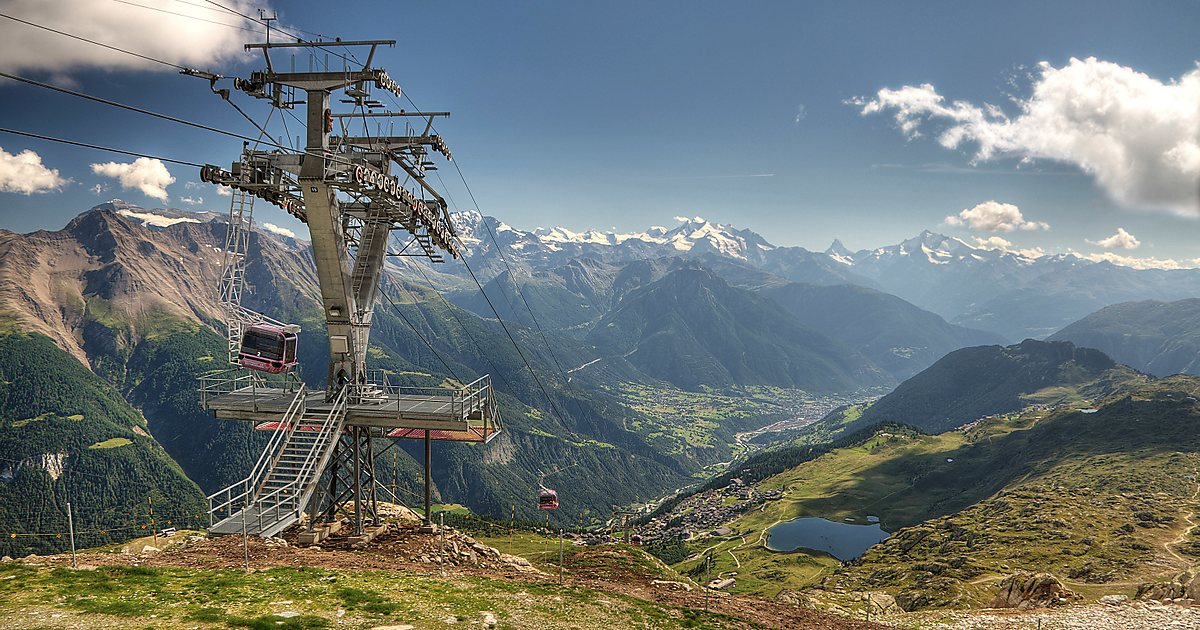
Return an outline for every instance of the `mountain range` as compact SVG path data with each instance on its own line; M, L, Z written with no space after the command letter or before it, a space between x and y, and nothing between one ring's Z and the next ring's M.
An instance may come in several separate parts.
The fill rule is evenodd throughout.
M594 231L574 232L561 228L523 231L475 212L455 214L455 222L470 250L470 257L494 275L503 270L490 254L498 245L512 264L530 272L550 270L582 258L609 263L664 257L718 257L771 273L779 278L814 285L852 284L893 294L954 324L991 332L1010 342L1028 338L1042 338L1107 305L1134 300L1177 300L1200 295L1200 269L1137 269L1103 261L1093 261L1074 254L1031 256L1026 253L978 247L960 239L926 231L899 244L851 252L838 241L822 252L776 246L754 232L697 218L682 218L675 228L656 227L638 234Z
M776 247L752 232L691 218L675 228L622 236L552 230L519 231L489 217L466 213L454 216L469 250L468 260L485 289L481 294L461 264L431 265L407 257L390 260L382 289L392 299L377 307L369 363L392 373L405 384L425 386L493 374L507 430L485 448L438 444L434 472L437 497L483 512L532 511L527 494L541 472L551 471L571 501L588 519L600 519L610 505L651 497L734 455L734 434L789 418L781 405L721 422L654 417L654 408L629 404L633 398L666 394L683 400L755 386L825 396L893 386L963 346L1000 347L1004 334L962 326L885 290L908 264L926 281L948 267L961 267L956 280L1041 264L926 234L916 243L856 254L835 245L827 253ZM54 399L9 408L1 420L13 465L1 479L17 506L61 502L81 481L60 471L85 460L80 447L128 458L163 487L179 488L177 512L191 512L200 496L241 478L257 456L263 439L241 423L216 421L198 408L195 378L224 364L221 314L215 298L226 224L220 215L142 208L116 200L82 213L61 230L18 234L0 230L0 334L15 347L43 348L65 391L103 390L103 414L88 402ZM301 325L300 363L322 365L325 343L310 248L293 237L257 230L252 237L244 300L249 307ZM408 446L384 480L416 491L417 451ZM0 392L9 401L29 400L32 382L5 376ZM662 452L664 430L689 445L711 445ZM1078 261L1093 274L1149 274ZM50 447L63 430L73 433L66 451ZM315 387L318 369L302 374Z

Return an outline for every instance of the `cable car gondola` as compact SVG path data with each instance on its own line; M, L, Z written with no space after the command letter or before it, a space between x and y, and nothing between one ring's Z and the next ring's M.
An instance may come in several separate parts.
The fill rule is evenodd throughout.
M555 491L544 486L540 486L540 491L538 499L538 509L543 510L554 510L558 508L558 495Z
M270 373L281 373L293 371L298 364L297 357L298 328L294 326L279 326L267 324L254 324L246 327L242 337L238 357L240 366L247 368Z

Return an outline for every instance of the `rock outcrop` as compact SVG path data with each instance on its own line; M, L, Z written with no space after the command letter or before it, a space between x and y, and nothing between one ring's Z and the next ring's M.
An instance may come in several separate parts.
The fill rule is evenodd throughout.
M1082 597L1066 588L1054 575L1047 573L1033 573L1019 571L1001 581L998 593L989 606L993 608L1015 608L1022 609L1047 607L1067 604L1082 599Z
M1136 596L1137 600L1149 600L1166 601L1184 598L1195 600L1200 600L1200 568L1194 568L1178 574L1170 580L1166 581L1145 583L1139 586Z

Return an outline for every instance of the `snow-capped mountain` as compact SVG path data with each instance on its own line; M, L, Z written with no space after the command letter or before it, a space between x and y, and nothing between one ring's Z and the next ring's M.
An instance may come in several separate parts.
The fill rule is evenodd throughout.
M147 209L131 204L120 199L113 199L92 209L109 211L152 228L164 228L181 223L202 223L221 218L223 215L205 211L196 212L177 209L165 208Z
M644 231L627 233L593 229L577 232L564 227L536 228L531 231L523 231L474 211L452 214L452 219L464 243L471 251L471 256L488 251L493 235L500 245L513 251L519 257L532 261L540 260L550 263L560 263L572 257L583 256L613 261L686 254L691 255L712 254L752 263L761 262L765 253L777 249L759 234L749 230L739 230L730 225L708 221L701 217L681 218L676 227L653 226Z
M610 264L669 257L700 258L714 256L766 271L789 280L815 285L854 284L889 292L958 324L996 332L1013 341L1044 336L1108 304L1139 299L1173 300L1200 295L1200 270L1141 269L1090 260L1071 254L1032 256L1022 252L983 247L958 238L927 231L896 244L853 252L836 240L822 253L798 247L778 247L755 232L698 218L678 217L679 224L670 228L658 226L631 233L597 230L575 231L560 227L521 230L475 212L453 215L474 267L490 279L506 269L496 257L488 254L498 242L510 262L534 271L558 269L574 260L590 259Z

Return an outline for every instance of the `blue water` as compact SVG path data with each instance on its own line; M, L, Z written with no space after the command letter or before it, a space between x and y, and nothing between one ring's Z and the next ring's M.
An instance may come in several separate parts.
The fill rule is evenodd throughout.
M804 549L826 552L843 561L854 559L871 547L889 536L878 523L866 525L832 521L815 517L807 517L779 523L768 529L767 549L787 552Z

